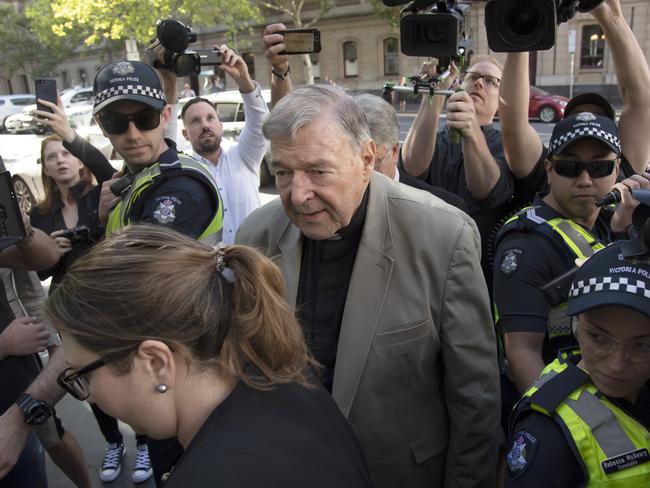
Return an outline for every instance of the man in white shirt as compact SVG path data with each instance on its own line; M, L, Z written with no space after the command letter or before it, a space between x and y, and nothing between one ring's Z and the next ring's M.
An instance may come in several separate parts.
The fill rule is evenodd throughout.
M207 164L217 183L223 204L223 243L232 244L239 226L249 213L259 207L261 203L258 190L260 166L267 148L267 143L262 133L262 124L269 111L263 99L260 85L251 79L246 64L243 59L224 45L219 48L224 57L224 62L219 68L228 74L236 83L242 96L246 123L237 143L224 148L221 143L222 139L223 127L214 106L210 101L199 97L192 99L185 104L181 112L184 128L182 133L192 146L192 157Z

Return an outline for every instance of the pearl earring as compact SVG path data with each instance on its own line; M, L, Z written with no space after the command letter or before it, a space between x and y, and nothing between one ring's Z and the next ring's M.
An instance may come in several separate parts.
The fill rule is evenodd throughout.
M168 387L168 386L164 384L161 384L157 386L157 391L160 393L164 393L167 391Z

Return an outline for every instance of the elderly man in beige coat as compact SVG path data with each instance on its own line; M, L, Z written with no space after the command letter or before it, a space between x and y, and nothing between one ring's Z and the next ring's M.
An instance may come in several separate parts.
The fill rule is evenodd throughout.
M278 103L264 123L264 134L271 141L272 163L280 199L253 212L240 228L236 242L258 248L278 264L286 281L288 302L295 306L308 343L323 366L323 381L350 422L361 443L375 486L382 487L494 487L499 435L499 387L495 340L486 288L479 263L480 243L476 226L467 215L430 194L401 185L373 171L375 145L369 135L366 117L355 100L337 87L311 86L296 89Z

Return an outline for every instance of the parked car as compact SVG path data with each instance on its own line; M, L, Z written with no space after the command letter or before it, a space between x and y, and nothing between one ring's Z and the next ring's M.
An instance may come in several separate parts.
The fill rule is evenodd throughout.
M6 128L4 126L6 118L14 114L22 112L25 107L35 103L35 96L30 94L16 94L14 95L6 95L0 96L0 132Z
M224 145L231 141L237 141L242 130L245 124L245 117L242 97L238 90L234 90L201 95L215 104L219 118L223 125L223 133ZM266 186L272 183L274 179L269 167L270 159L269 151L268 150L262 162L260 169L260 186ZM183 127L183 123L180 115L182 108L191 98L183 98L179 100L178 123L179 128L178 133L179 138L184 139L181 132ZM261 90L262 98L269 106L271 101L271 93L269 89ZM181 139L177 139L180 143Z
M533 119L537 118L546 123L555 122L563 117L564 109L568 103L569 99L563 96L551 94L535 86L531 86L529 100L529 118Z

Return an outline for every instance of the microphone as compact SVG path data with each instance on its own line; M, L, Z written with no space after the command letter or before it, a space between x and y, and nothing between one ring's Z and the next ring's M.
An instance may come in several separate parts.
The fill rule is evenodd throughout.
M617 189L615 189L610 192L603 196L603 197L596 201L595 206L600 207L620 203L622 199L621 192Z

